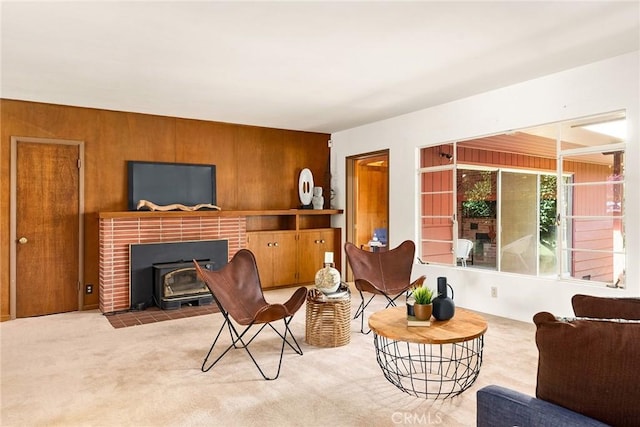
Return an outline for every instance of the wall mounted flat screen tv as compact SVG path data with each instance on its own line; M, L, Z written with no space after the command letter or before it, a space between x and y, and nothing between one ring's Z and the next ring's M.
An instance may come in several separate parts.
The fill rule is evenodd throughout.
M164 206L172 204L182 204L186 206L192 206L200 204L209 204L216 205L216 165L135 161L127 161L128 177L128 207L129 211L135 211L140 200L147 200L157 205Z

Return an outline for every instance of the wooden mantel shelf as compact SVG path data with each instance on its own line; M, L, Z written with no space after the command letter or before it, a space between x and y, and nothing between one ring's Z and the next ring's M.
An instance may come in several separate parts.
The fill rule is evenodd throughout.
M143 218L166 217L183 217L188 216L193 217L206 216L204 217L215 216L221 217L262 216L297 216L324 215L343 214L343 209L326 209L322 210L302 209L283 209L279 210L222 210L218 211L212 210L186 211L131 211L109 212L98 212L99 219L126 218Z
M146 220L179 218L183 219L190 218L214 219L219 218L242 218L246 223L246 231L298 230L330 227L330 215L343 214L343 209L326 209L322 210L302 209L278 209L276 210L223 210L219 211L211 210L187 211L132 211L110 212L98 212L99 221L140 220Z

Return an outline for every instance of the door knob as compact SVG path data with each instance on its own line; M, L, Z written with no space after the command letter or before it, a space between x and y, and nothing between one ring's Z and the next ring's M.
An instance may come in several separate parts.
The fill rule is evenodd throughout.
M26 244L28 241L29 240L25 237L21 237L18 241L18 243L22 244Z

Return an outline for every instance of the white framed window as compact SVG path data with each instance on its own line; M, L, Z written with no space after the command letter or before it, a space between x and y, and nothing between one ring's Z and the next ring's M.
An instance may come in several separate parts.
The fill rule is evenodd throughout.
M462 261L454 255L457 239L469 239L474 244L465 264L469 267L540 276L556 276L569 279L588 280L614 286L624 286L625 253L624 182L624 136L599 129L596 125L616 123L624 124L624 112L616 112L511 132L423 148L420 154L420 240L419 255L424 262L453 265Z

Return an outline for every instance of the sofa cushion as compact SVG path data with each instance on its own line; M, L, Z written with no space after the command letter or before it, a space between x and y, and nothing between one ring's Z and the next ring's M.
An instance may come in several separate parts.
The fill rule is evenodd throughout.
M640 417L640 388L638 382L638 372L640 372L640 322L626 322L588 319L578 319L570 321L559 320L550 313L543 312L535 315L533 320L537 327L536 342L539 352L536 397L575 411L614 426L625 426L636 425Z
M594 296L577 294L573 296L571 301L575 315L579 317L584 317L610 319L627 319L640 320L640 298L618 298L598 297Z

